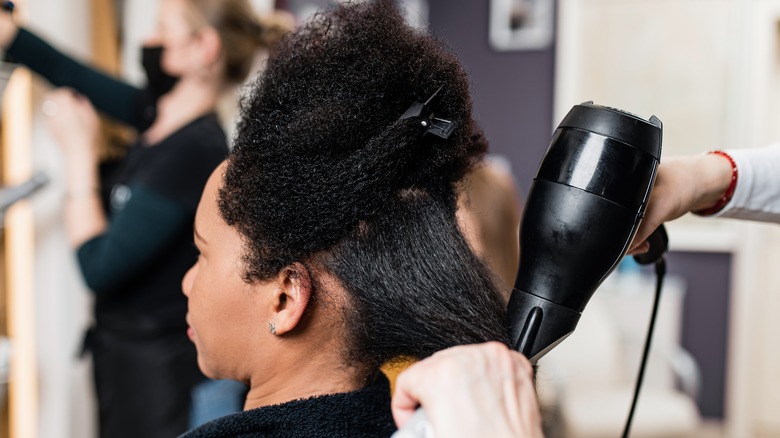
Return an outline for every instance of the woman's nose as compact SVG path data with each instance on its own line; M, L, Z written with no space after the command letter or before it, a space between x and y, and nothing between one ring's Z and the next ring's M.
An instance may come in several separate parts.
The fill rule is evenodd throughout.
M182 280L182 291L185 296L189 297L192 285L192 279L194 276L197 264L195 264L186 272Z

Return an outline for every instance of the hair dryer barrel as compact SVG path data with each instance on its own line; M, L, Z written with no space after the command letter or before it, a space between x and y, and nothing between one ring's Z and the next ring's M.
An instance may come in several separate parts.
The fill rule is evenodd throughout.
M661 122L653 116L649 122L625 112L588 103L573 108L557 129L529 193L521 228L521 258L517 286L511 297L508 310L510 333L517 349L535 361L572 333L588 301L601 283L614 269L625 254L641 219L651 190L660 156L661 142Z

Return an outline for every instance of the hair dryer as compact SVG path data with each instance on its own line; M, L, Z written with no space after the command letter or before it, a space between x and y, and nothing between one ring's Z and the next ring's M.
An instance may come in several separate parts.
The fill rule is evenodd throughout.
M573 332L587 303L602 281L613 271L628 249L643 215L654 181L661 154L662 122L654 115L648 121L627 112L587 102L573 107L557 128L528 195L520 232L521 254L518 278L508 306L510 336L515 348L534 363Z

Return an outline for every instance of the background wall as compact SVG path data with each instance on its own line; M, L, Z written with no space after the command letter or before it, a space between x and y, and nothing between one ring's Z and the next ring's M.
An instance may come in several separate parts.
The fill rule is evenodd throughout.
M695 358L700 367L702 380L697 403L703 417L724 419L725 407L728 345L730 293L732 258L731 253L678 251L670 253L667 259L668 274L685 278L687 287L683 305L681 346Z
M471 78L476 118L485 130L490 141L491 151L509 158L522 193L526 193L552 136L553 126L553 102L555 43L543 50L496 52L490 47L488 39L489 1L457 0L429 0L430 31L444 39L459 56Z

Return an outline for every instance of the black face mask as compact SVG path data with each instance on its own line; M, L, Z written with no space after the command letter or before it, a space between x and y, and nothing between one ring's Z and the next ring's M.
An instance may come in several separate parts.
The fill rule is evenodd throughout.
M147 89L156 97L161 96L171 90L179 79L166 73L162 68L161 63L163 48L162 46L146 46L142 48L142 64L146 72L147 78Z

